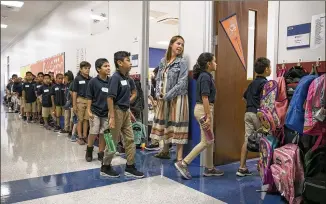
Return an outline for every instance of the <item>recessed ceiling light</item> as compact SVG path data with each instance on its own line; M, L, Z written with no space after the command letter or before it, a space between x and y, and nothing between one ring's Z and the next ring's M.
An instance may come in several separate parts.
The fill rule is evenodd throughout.
M1 28L7 28L8 25L4 24L1 24Z
M20 1L1 1L1 4L4 5L12 7L17 7L21 8L24 4L24 2Z

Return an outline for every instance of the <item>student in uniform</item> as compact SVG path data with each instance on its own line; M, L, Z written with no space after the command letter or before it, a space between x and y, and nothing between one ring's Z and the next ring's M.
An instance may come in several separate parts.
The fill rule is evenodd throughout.
M65 125L64 130L63 130L59 133L68 133L68 136L71 137L72 135L72 126L73 126L71 122L72 113L71 108L72 110L72 98L70 88L73 82L74 78L74 76L73 74L69 69L64 75L65 90L65 94L64 117L64 121Z
M86 96L88 100L87 109L89 116L90 130L88 139L88 143L86 151L86 155L85 157L87 162L91 162L93 159L93 146L97 135L99 135L99 147L98 160L102 161L103 160L105 144L104 135L104 131L108 129L108 107L107 102L109 77L110 71L110 65L107 59L101 58L96 60L95 64L95 68L98 74L97 77L91 79L88 85L87 90Z
M73 85L73 109L78 118L78 124L77 129L78 135L79 137L77 141L80 145L83 145L88 142L86 141L88 128L88 124L89 116L87 112L87 103L86 92L88 84L91 78L89 75L91 65L89 62L83 61L80 64L80 73L75 79Z
M133 80L128 77L128 73L131 67L130 57L130 53L123 51L119 51L114 54L114 62L117 70L110 79L109 86L108 98L107 100L109 112L108 116L109 118L109 127L113 138L116 144L118 139L121 131L124 140L126 155L127 162L125 170L125 176L129 176L137 178L145 177L143 173L138 171L135 166L135 155L136 147L134 141L134 137L131 125L130 114L130 102L136 98L137 94L135 84ZM110 151L107 145L106 148L100 172L101 172L101 175L111 177L119 177L119 174L112 168L111 163L113 157L115 153Z
M244 117L245 123L245 141L242 147L241 151L240 166L236 174L236 175L241 177L246 176L250 176L253 174L248 169L246 165L247 153L248 155L247 146L247 141L249 136L256 131L261 127L260 121L257 116L257 111L260 106L261 95L264 86L267 81L266 77L270 76L271 72L270 64L270 60L264 57L262 57L257 59L254 65L254 69L256 74L256 78L249 85L246 91L243 96L243 97L246 102L246 112Z
M17 78L17 79L13 86L13 92L17 97L17 101L18 99L17 103L19 104L20 108L18 111L20 112L20 116L24 115L23 114L23 107L24 107L21 100L23 99L21 99L22 97L22 92L23 86L21 81L21 77Z
M43 85L43 76L44 76L43 72L39 72L36 79L35 90L37 98L36 102L37 110L37 117L39 120L41 125L42 124L44 123L42 117L42 106L40 98L38 94L36 93L38 93L38 89Z
M12 108L15 113L19 112L18 111L18 97L16 93L14 91L14 87L16 83L17 85L17 81L18 77L16 74L13 74L12 77L12 82L13 82L10 88L11 96Z
M38 95L42 96L41 97L42 107L42 115L44 123L44 128L46 128L48 130L52 129L51 128L48 123L49 116L51 115L52 102L51 97L52 96L51 89L51 77L49 74L45 74L44 77L43 81L43 85L38 89Z
M55 113L56 121L56 126L54 130L54 132L57 132L61 130L60 125L60 117L63 116L63 111L64 113L63 107L65 104L65 96L64 92L65 90L65 86L63 83L63 74L59 73L56 76L56 84L53 85L51 89L51 93L52 95L51 97L53 109L52 111Z
M32 79L32 73L28 71L27 73L26 71L26 82L24 83L22 95L23 95L23 100L25 103L25 109L27 120L28 123L33 122L34 122L35 117L37 112L36 107L36 96L34 87ZM34 118L33 116L34 114Z
M216 70L216 61L215 56L211 53L202 53L199 57L196 64L193 69L193 77L196 81L196 105L194 110L194 114L196 118L200 125L201 133L201 139L200 143L196 145L193 149L182 161L178 161L175 165L177 169L185 179L191 179L192 177L188 170L188 166L202 151L206 149L206 160L205 169L203 173L204 176L220 176L224 174L224 172L216 169L213 163L213 154L214 142L207 140L204 130L209 130L213 133L213 111L216 93L215 84L213 77L211 73ZM206 115L206 120L204 124L200 124L199 120Z

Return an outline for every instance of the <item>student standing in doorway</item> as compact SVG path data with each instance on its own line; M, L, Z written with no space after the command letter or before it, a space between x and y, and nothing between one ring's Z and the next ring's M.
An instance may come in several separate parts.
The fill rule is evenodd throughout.
M88 139L88 143L86 151L86 155L85 158L87 162L91 162L93 159L93 146L97 135L99 135L99 147L98 160L102 161L104 156L105 141L104 138L104 131L109 128L108 123L108 109L107 100L109 88L110 65L107 59L101 58L96 60L95 64L95 68L98 74L97 77L91 79L88 85L87 90L86 96L88 100L87 106L87 110L89 115L90 131Z
M245 176L249 176L253 174L248 170L246 165L247 153L248 155L247 147L247 143L248 137L256 131L261 127L261 123L257 115L257 111L260 106L261 95L264 86L267 81L267 77L271 75L270 61L269 59L262 57L257 59L254 65L254 69L256 74L256 79L251 82L243 96L243 97L246 102L246 112L244 117L245 125L245 141L242 147L241 151L240 166L236 174L236 175L241 177Z
M158 100L151 133L150 137L155 140L164 141L164 147L155 157L163 159L170 159L169 148L169 143L175 143L177 146L177 161L181 161L183 157L183 145L188 143L189 112L188 105L188 68L185 59L183 58L184 44L184 39L180 36L174 36L170 41L168 50L165 57L161 61L156 79L156 96Z
M133 80L127 76L131 68L130 53L123 51L119 51L114 54L114 62L117 70L110 79L109 86L108 98L107 100L109 112L108 116L109 118L109 127L111 131L113 139L117 143L121 131L125 146L126 156L127 162L125 170L125 176L129 176L137 178L145 177L143 173L138 171L135 166L135 157L136 147L134 141L134 137L131 124L130 115L130 105L131 101L135 100L137 94L135 84ZM105 150L103 161L101 168L101 175L111 177L119 177L119 174L112 168L111 163L113 157L115 152L109 150L108 144Z
M216 169L213 164L213 154L214 140L211 138L207 138L205 132L209 131L213 134L213 111L216 93L215 83L213 77L211 73L216 70L216 61L215 56L211 53L202 53L199 57L196 64L193 69L193 76L196 81L196 105L194 110L194 114L196 118L200 125L201 133L201 139L200 143L196 145L192 151L181 161L175 163L176 169L180 172L183 177L187 179L192 179L191 175L188 170L188 166L203 150L207 149L206 156L206 160L205 169L203 175L206 176L220 176L224 174L224 172ZM203 117L207 117L204 123L199 122Z
M80 145L83 145L88 142L86 141L88 128L88 124L89 116L87 110L87 103L86 92L88 84L91 78L89 75L91 65L89 62L83 61L80 64L80 73L75 79L73 85L73 109L78 118L78 124L77 129L78 135L79 137L77 141Z

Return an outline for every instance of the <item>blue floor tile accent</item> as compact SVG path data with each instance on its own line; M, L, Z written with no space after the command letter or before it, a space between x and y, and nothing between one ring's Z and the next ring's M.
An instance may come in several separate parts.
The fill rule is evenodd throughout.
M189 166L189 170L193 176L193 180L184 180L176 170L172 160L163 160L153 157L153 153L141 151L137 150L136 159L137 168L145 173L146 177L162 175L196 190L228 203L235 203L258 204L256 203L271 204L282 203L280 196L274 195L266 195L264 201L261 197L261 193L256 191L260 188L261 183L260 178L257 173L253 176L240 178L235 175L239 164L235 163L217 167L225 172L225 175L220 177L202 177L203 169L196 164ZM9 203L18 202L56 195L83 190L130 181L134 179L123 177L124 165L113 167L119 172L121 172L121 177L116 179L106 179L100 176L100 172L99 168L53 175L7 182L1 183L1 203ZM247 162L248 167L252 172L256 172L256 159ZM171 157L175 159L175 153Z

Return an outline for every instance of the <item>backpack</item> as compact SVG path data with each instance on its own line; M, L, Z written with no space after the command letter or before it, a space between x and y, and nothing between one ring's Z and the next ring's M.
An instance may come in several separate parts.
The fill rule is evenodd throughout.
M303 106L308 94L308 89L311 83L318 76L312 75L307 75L309 76L304 76L300 81L295 91L289 106L289 108L286 116L285 125L289 128L301 134L303 134L304 121L304 114L305 112Z
M302 195L304 183L304 171L303 164L301 160L301 151L298 145L294 144L287 144L283 146L274 150L273 160L273 164L271 166L272 175L277 189L286 200L291 204L300 204L302 201Z
M312 135L319 136L318 140L312 150L314 151L321 143L322 137L326 137L326 125L325 118L324 114L322 117L321 112L322 108L326 108L326 96L325 92L326 82L326 74L324 74L312 81L309 87L308 94L305 107L304 124L303 133L310 135ZM321 121L323 117L324 117L324 121Z
M286 82L286 89L289 102L292 98L295 90L301 78L307 75L308 74L306 70L301 66L293 66L293 67L288 70L288 71L284 73L284 77Z
M324 147L320 147L314 151L312 149L307 152L305 156L305 176L306 176L304 184L304 190L303 194L304 200L308 203L326 203L326 150L326 146L322 146Z
M139 112L143 110L144 108L145 98L144 100L144 95L143 91L141 87L141 83L139 79L136 79L134 80L137 92L137 96L134 102L130 104L130 109L134 111Z
M275 108L275 101L277 97L277 82L274 80L270 80L265 84L263 88L262 93L260 104L260 109L258 109L257 115L262 124L263 130L266 132L275 131L277 126L279 126L280 122L279 118L277 115Z
M137 145L141 144L146 135L145 134L145 129L144 125L140 122L136 121L137 122L132 123L132 127L134 136L134 141L136 145Z
M260 140L259 148L260 156L258 163L258 167L260 175L263 185L267 185L267 192L273 192L274 190L274 182L271 171L270 167L272 163L274 149L276 148L278 144L278 139L271 135L267 135L269 136L263 137Z

